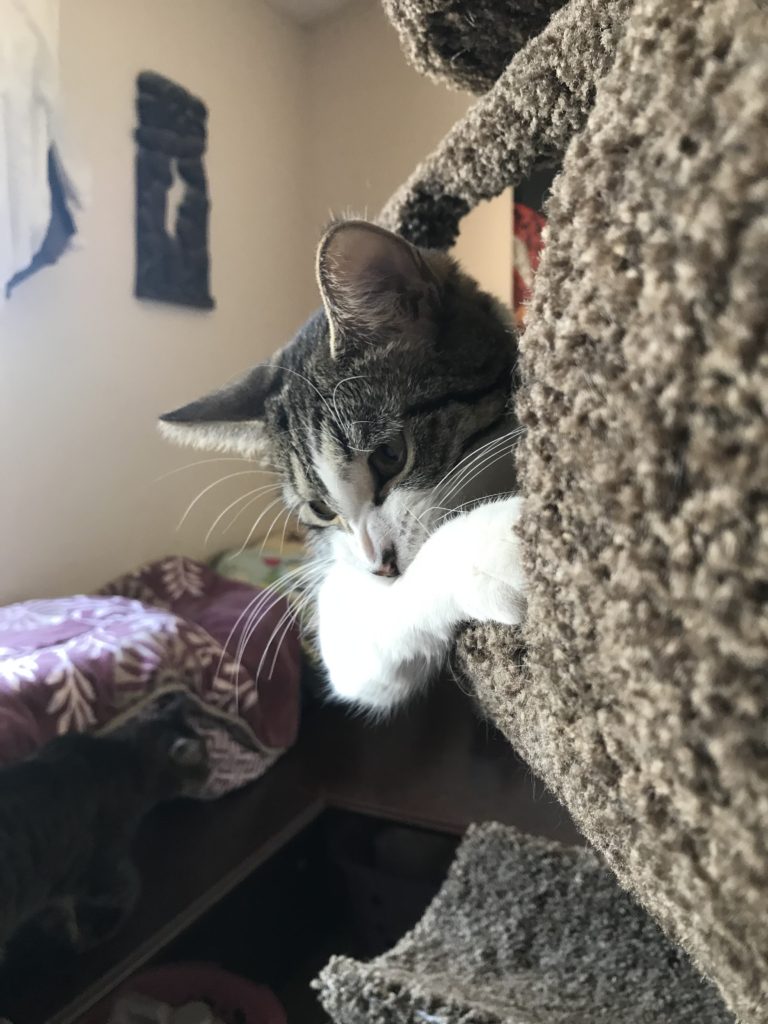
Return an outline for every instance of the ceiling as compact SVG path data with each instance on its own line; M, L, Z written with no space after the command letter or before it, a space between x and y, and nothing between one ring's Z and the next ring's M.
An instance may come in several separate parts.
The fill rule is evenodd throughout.
M308 25L318 22L346 6L354 0L267 0L270 6L279 11L298 23Z

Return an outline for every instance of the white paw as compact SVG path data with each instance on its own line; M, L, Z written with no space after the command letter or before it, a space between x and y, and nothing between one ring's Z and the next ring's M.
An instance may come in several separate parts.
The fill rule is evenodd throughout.
M356 704L374 714L387 714L425 686L433 670L432 662L444 652L434 649L427 636L422 642L403 623L398 601L393 601L393 582L343 564L337 564L331 570L320 588L318 596L318 636L321 653L326 667L331 694L337 699Z
M476 507L468 515L468 522L465 526L467 544L466 591L456 593L467 617L483 621L493 621L509 625L516 625L523 621L525 613L524 580L520 558L520 544L515 528L522 512L522 498L513 498Z
M429 556L434 570L440 572L444 591L448 595L458 619L471 619L516 625L523 621L525 613L524 578L520 561L519 541L514 528L522 513L522 498L511 498L481 505L445 523L423 547L433 546Z

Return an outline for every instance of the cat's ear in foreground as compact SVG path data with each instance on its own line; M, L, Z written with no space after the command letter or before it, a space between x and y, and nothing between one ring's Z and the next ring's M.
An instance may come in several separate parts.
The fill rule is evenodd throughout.
M197 400L159 417L159 429L165 437L178 443L207 450L234 452L265 462L269 462L269 441L264 420L266 399L279 386L281 369L273 364L264 364L256 366L239 379Z
M450 259L441 253L425 253L395 234L368 222L352 220L340 222L329 229L321 241L317 253L317 278L331 329L330 336L331 352L335 358L344 348L358 340L368 343L381 333L390 336L429 338L434 330L434 318L440 302L441 277L453 267Z

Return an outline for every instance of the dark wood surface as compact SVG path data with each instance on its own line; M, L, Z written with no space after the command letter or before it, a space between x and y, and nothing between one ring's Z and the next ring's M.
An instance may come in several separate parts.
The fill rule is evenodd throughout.
M388 722L371 723L340 706L327 706L308 726L300 747L307 778L313 779L328 806L461 835L470 822L493 820L515 826L529 834L546 836L569 844L583 841L570 818L519 758L504 737L478 711L452 678L441 679L429 697L406 707Z
M302 761L297 748L283 757L261 780L213 803L180 802L157 809L145 822L138 839L136 854L144 885L136 910L126 925L112 940L77 958L72 970L66 969L33 988L25 980L23 996L0 1004L0 1012L15 1024L70 1024L153 956L322 813L323 805L317 793L302 785ZM7 981L12 990L18 988L18 978Z
M160 808L146 820L139 837L137 855L143 878L143 893L132 920L114 939L76 961L74 969L25 990L23 998L3 1000L0 977L0 1013L16 1024L70 1024L162 949L327 809L341 809L460 835L471 821L495 820L566 842L579 842L581 838L564 810L556 803L490 724L483 721L453 680L442 680L429 696L385 722L371 723L339 706L327 705L308 712L299 741L264 777L239 792L212 803L185 802Z

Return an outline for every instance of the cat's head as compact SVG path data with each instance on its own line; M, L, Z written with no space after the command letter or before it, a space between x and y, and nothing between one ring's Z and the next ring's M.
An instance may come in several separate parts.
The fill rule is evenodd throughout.
M198 795L209 777L211 769L206 741L197 731L195 719L197 708L192 699L184 693L170 693L159 698L142 714L110 732L113 737L129 744L138 756L144 784L154 799L161 800L183 795Z
M396 575L408 566L437 519L469 498L500 489L488 480L487 468L509 454L510 445L489 446L485 459L472 453L510 428L509 400L516 350L510 321L498 302L480 290L445 253L415 248L401 238L367 222L349 221L332 226L321 241L317 256L317 277L323 304L284 349L234 383L161 417L161 428L169 438L201 448L240 453L281 470L286 502L295 509L318 543L331 542L334 554L383 575Z

